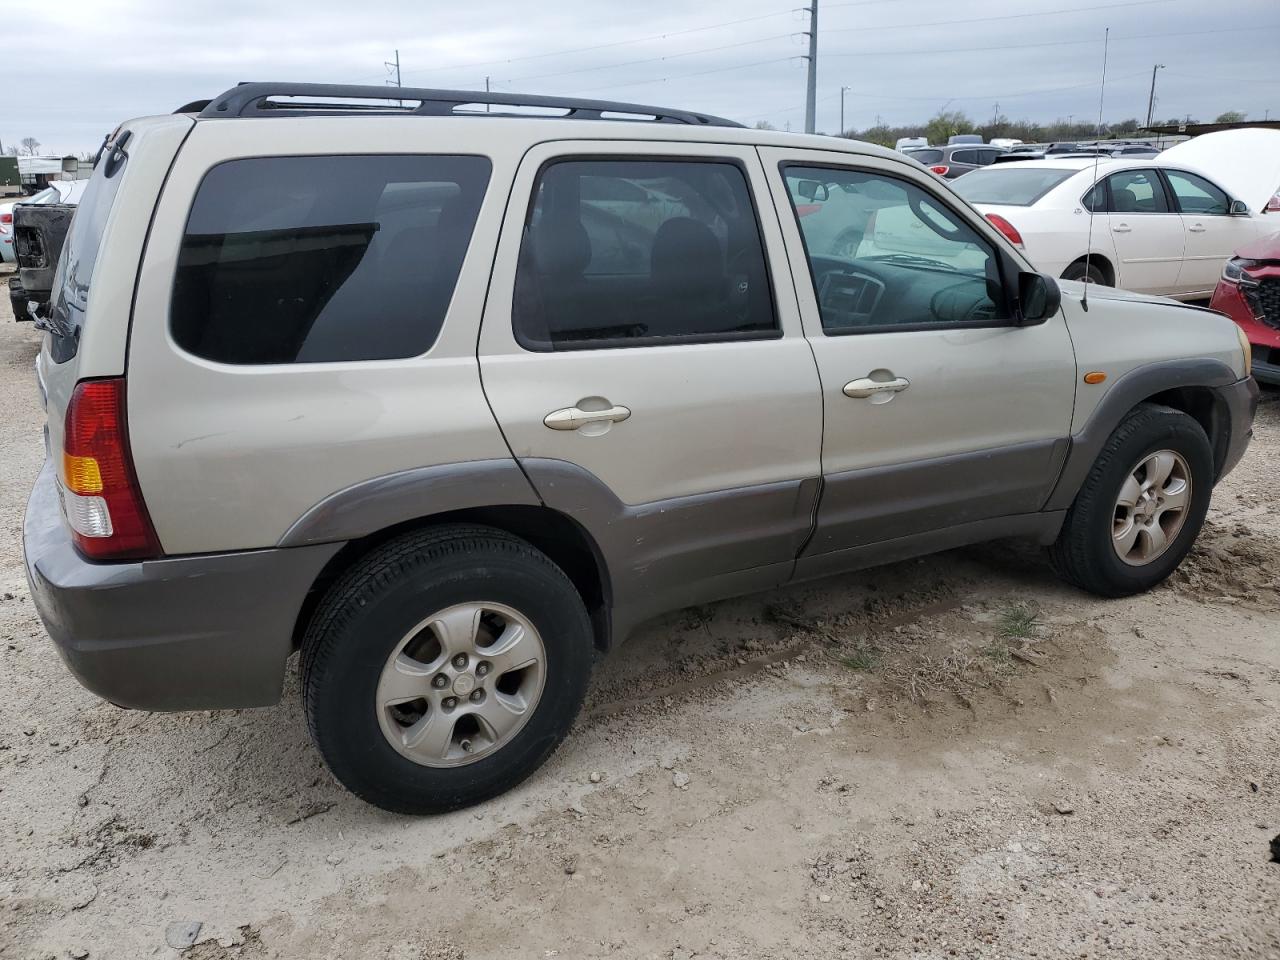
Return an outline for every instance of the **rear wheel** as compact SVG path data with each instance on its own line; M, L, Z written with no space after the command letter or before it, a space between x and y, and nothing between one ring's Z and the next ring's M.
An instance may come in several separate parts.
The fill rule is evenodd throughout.
M407 813L439 812L480 802L515 786L539 767L568 732L584 697L594 650L588 615L571 582L551 560L524 541L490 528L454 526L398 537L359 563L331 588L312 620L302 646L304 704L312 737L333 774L353 793L384 809Z
M1152 404L1142 404L1129 414L1108 439L1071 507L1050 556L1057 572L1065 579L1090 592L1111 598L1144 591L1164 580L1181 562L1201 529L1208 508L1213 482L1213 463L1210 443L1201 425L1185 413Z
M1110 286L1103 271L1096 264L1079 261L1068 266L1062 275L1062 279L1072 281L1081 281L1089 283L1094 283L1104 286Z

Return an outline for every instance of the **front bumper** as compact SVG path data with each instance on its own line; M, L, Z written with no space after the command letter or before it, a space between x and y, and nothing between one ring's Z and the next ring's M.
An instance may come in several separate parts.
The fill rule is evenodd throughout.
M1227 444L1218 476L1219 480L1227 475L1237 464L1244 454L1253 436L1252 424L1260 398L1260 391L1257 381L1251 376L1215 390L1226 406L1229 430Z
M123 707L166 711L264 706L278 702L298 614L316 577L342 544L178 557L127 563L91 563L75 550L60 512L52 466L47 460L29 499L24 525L24 553L29 584L36 609L59 653L79 682L92 692Z

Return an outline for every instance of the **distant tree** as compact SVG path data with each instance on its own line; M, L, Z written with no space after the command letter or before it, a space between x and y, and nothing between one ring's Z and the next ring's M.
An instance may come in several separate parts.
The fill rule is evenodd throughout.
M974 132L973 122L961 111L940 111L926 124L926 134L931 144L946 144L951 135L966 134Z
M19 152L18 147L14 146L9 146L4 151L5 155L10 156L17 156Z
M1219 123L1237 123L1246 120L1246 113L1239 111L1230 110L1224 112L1217 117L1214 122Z
M759 120L754 125L754 129L768 131L773 131L777 129L773 124L766 120Z
M33 137L25 137L20 141L20 145L24 153L29 156L35 156L41 146L40 141Z
M1109 126L1112 135L1121 137L1130 136L1136 133L1139 128L1139 121L1135 118L1129 118Z

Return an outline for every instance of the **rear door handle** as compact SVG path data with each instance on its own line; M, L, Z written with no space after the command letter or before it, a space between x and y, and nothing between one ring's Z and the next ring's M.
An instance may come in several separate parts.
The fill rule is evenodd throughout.
M878 394L897 393L906 390L910 385L910 381L905 378L899 377L888 381L879 381L868 378L855 379L846 384L843 389L843 393L850 398L868 398Z
M592 423L617 423L627 420L631 415L630 409L624 406L614 405L604 410L594 411L583 410L576 406L557 410L547 414L543 421L545 426L554 430L566 431L577 430Z
M1132 232L1130 226L1126 223L1120 223L1112 226L1113 232L1120 233Z
M1205 232L1206 229L1203 224L1199 223L1192 223L1188 228L1189 232L1194 232L1196 233Z

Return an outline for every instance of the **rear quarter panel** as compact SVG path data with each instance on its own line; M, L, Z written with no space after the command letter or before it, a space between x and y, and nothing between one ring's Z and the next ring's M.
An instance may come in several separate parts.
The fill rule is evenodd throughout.
M49 334L45 334L37 363L39 380L45 395L51 450L61 449L65 412L76 383L82 379L118 376L125 372L130 313L135 283L150 220L167 173L180 146L194 124L188 116L166 116L132 121L122 126L132 134L126 148L130 158L118 175L123 177L103 231L90 282L90 292L76 356L56 364L49 352ZM99 169L93 176L103 176Z
M314 118L205 121L198 123L177 160L157 211L140 276L129 354L128 412L136 469L155 528L167 554L272 547L307 509L331 494L370 478L424 466L510 456L481 390L475 344L493 253L513 171L524 144L466 119L414 123L403 118ZM204 360L181 350L170 335L169 312L177 255L193 197L204 174L219 162L240 157L351 154L482 154L492 161L491 178L441 333L427 354L400 360L230 366Z

